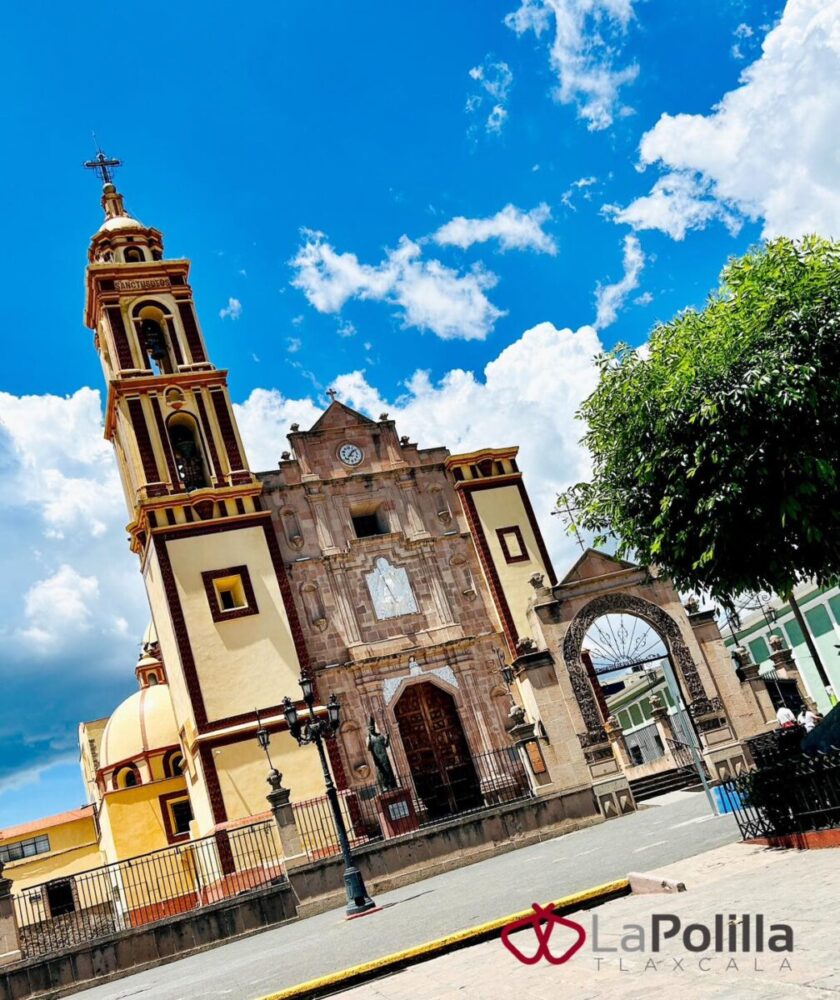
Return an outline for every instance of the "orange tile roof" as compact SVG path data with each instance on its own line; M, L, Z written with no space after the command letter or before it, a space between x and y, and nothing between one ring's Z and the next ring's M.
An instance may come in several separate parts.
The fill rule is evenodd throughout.
M93 805L87 805L79 808L14 826L0 829L0 842L20 839L32 834L36 834L45 829L93 816Z

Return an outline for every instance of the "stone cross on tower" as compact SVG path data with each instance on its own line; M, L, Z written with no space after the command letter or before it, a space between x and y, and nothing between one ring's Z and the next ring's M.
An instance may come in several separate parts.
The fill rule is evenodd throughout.
M326 395L330 398L331 402L335 402L337 394L337 390L331 388L326 391Z

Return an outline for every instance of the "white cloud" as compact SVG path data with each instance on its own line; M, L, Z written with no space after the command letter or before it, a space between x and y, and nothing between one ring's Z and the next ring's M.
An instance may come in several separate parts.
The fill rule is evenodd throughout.
M338 313L350 298L390 303L399 308L403 326L429 330L443 339L484 339L493 328L496 320L504 314L491 303L485 293L497 283L497 276L476 264L467 273L460 273L435 260L423 260L420 245L403 235L396 249L388 250L382 262L376 265L362 264L354 253L337 253L322 233L305 231L305 242L291 263L297 274L291 283L303 291L310 304L323 313Z
M550 48L550 64L559 81L554 95L561 104L575 104L579 115L593 131L609 128L616 116L633 112L620 101L620 88L636 80L639 67L633 64L618 68L614 65L633 15L634 0L522 0L519 8L505 17L505 24L519 35L532 30L539 39L554 23L554 36Z
M789 0L779 23L765 36L760 57L743 71L738 88L727 93L709 114L666 114L641 138L640 155L642 165L656 165L666 171L648 194L616 212L616 219L639 228L658 228L680 240L687 230L701 228L717 217L733 228L736 217L762 221L765 239L780 234L795 236L810 232L840 236L840 174L837 145L840 98L840 0Z
M639 277L645 265L645 256L637 237L629 233L623 240L623 261L624 275L618 282L607 285L598 285L596 291L596 317L594 325L599 331L614 322L627 297L639 285Z
M574 211L578 211L573 200L576 192L583 191L583 198L588 201L591 200L592 194L588 189L597 183L598 179L596 176L584 176L572 182L571 184L561 196L561 203L566 207Z
M348 320L340 320L337 324L337 332L340 337L347 338L354 336L357 332L354 324Z
M653 296L650 291L646 291L633 299L633 304L641 306L648 306L653 300Z
M228 300L228 305L219 311L219 317L222 319L229 318L233 320L237 320L241 317L242 311L242 304L237 298L231 297Z
M480 111L483 115L488 103L491 107L484 120L484 131L493 134L500 133L508 117L507 104L513 81L513 74L506 62L496 62L488 55L482 64L469 70L469 76L477 85L477 90L468 96L465 107L468 114L475 115Z
M458 216L438 229L431 238L440 245L455 245L465 250L474 244L496 239L502 251L532 249L536 251L553 255L557 253L557 247L553 238L542 229L543 225L552 217L548 204L542 203L530 211L523 211L510 203L493 216L485 218L469 218Z
M300 349L302 345L302 339L295 337L288 337L286 340L286 349L288 353L297 353Z
M242 436L250 468L256 470L275 469L281 453L289 447L286 437L293 422L304 428L310 427L320 416L321 410L309 399L292 400L285 397L277 390L257 388L253 390L243 403L233 405L238 427Z
M362 371L347 372L332 381L341 400L374 416L386 410L398 423L398 430L424 446L447 445L453 452L487 446L521 445L520 464L549 548L560 569L575 557L575 548L556 518L549 517L557 492L589 474L589 459L579 442L584 429L574 416L582 400L594 389L598 376L592 359L603 347L594 328L558 329L546 321L527 331L484 368L483 377L457 368L434 383L427 372L418 371L407 381L404 395L388 400ZM285 434L292 419L310 427L320 413L308 400L288 401L275 391L257 390L236 410L249 456L260 456L256 467L273 468L285 443Z
M689 230L702 229L712 220L720 220L734 235L740 228L742 220L713 196L710 183L689 172L674 171L663 176L656 181L648 195L637 198L624 208L616 205L603 205L603 213L613 217L616 222L628 224L637 230L657 229L666 233L675 240L682 241Z
M63 563L54 573L32 585L24 597L24 612L28 623L27 627L19 631L19 635L29 647L38 652L54 649L57 645L71 636L79 635L90 630L93 617L93 604L100 596L99 582L95 576L83 576L71 566Z

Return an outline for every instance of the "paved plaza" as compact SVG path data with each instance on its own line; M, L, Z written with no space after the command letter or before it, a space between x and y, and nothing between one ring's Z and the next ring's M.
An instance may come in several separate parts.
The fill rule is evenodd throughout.
M677 895L648 895L624 897L590 912L572 915L587 931L587 942L567 963L556 967L544 961L532 966L520 964L498 939L455 952L338 994L344 1000L411 1000L430 997L443 1000L552 1000L564 996L580 1000L634 1000L659 995L698 1000L753 1000L836 999L840 994L840 963L837 956L837 900L840 893L840 867L836 850L782 851L735 843L656 870L663 875L685 880L688 891ZM741 934L744 914L764 914L765 925L782 921L793 927L793 951L789 954L764 952L716 955L713 950L693 953L666 941L660 954L649 950L633 954L592 950L593 919L598 918L598 947L617 947L624 925L637 924L649 929L652 914L676 914L684 926L697 921L713 926L715 914L723 913L727 935L730 914L734 914ZM529 929L513 936L525 954L534 955L536 939ZM559 926L556 950L562 954L565 933L572 942L572 933Z
M347 923L339 909L302 920L79 993L86 1000L255 1000L285 987L368 961L529 907L533 901L546 901L627 875L628 871L658 868L738 840L738 829L732 816L713 817L703 794L677 791L648 803L637 813L512 852L378 896L381 912ZM411 973L422 977L438 965L432 961ZM450 956L453 962L463 961L471 952ZM379 983L361 989L380 989Z

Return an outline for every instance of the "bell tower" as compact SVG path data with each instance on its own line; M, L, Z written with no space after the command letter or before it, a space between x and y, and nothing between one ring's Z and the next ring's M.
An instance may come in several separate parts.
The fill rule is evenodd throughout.
M269 512L263 508L260 484L250 470L228 394L226 372L211 363L197 317L186 259L165 259L162 234L129 215L108 169L119 164L100 155L91 165L102 175L104 221L91 240L86 279L85 323L92 331L108 388L104 434L114 447L130 519L127 528L131 550L138 556L167 675L184 755L196 834L204 834L220 824L266 811L265 759L255 739L257 709L268 729L284 728L280 704L284 694L298 692L297 677L309 671L308 658ZM319 780L309 756L285 740L275 742L287 783L298 798L315 793Z

